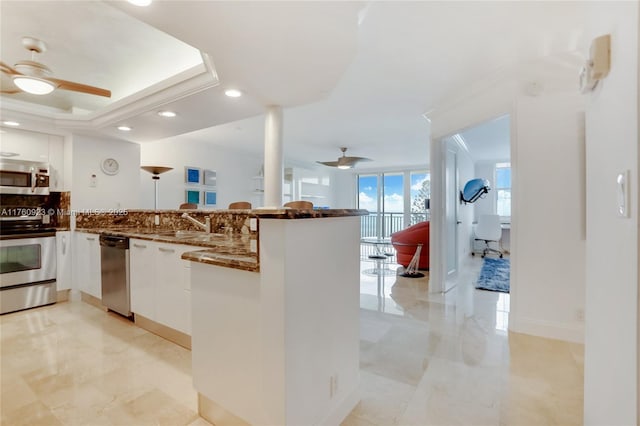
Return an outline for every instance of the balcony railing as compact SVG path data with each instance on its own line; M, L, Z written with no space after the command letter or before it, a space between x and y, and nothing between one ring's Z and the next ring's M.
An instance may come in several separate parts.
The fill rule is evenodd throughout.
M429 212L410 213L410 224L404 225L404 213L379 213L372 212L367 216L361 216L361 238L374 238L378 237L383 238L389 238L391 234L414 224L424 221L429 220ZM380 235L378 235L378 230L380 227ZM379 228L379 220L381 222Z

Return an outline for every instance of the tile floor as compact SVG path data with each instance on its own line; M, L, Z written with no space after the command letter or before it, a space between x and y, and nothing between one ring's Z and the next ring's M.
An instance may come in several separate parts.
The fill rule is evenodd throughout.
M474 259L461 278L461 284L444 295L428 293L428 277L412 279L371 272L377 264L363 260L361 283L361 401L342 425L569 425L582 423L583 363L583 346L507 332L509 295L475 290L472 285L481 263ZM0 370L1 425L209 425L196 414L196 392L192 389L190 352L143 330L120 318L78 301L0 316L1 349ZM382 265L395 271L396 265Z

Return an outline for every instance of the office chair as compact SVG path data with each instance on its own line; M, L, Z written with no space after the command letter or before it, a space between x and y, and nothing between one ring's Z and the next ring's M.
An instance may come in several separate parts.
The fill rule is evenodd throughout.
M485 241L485 247L481 256L483 258L489 253L497 254L501 259L503 256L502 250L491 248L489 244L491 242L499 243L501 238L502 230L500 222L500 217L497 215L480 215L475 230L475 241ZM473 251L471 255L476 255Z

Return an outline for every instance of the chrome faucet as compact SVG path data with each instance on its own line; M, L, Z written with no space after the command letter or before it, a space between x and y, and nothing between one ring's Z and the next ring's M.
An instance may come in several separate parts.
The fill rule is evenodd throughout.
M185 218L189 220L196 225L204 229L207 233L211 233L211 219L208 215L205 219L205 223L203 223L197 220L190 216L186 213L183 213L182 218Z

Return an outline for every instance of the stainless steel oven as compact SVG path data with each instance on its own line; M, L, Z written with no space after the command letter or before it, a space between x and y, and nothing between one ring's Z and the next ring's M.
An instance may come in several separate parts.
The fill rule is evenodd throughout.
M49 195L49 164L47 163L8 159L2 159L0 162L0 194Z
M56 247L55 230L41 227L42 221L40 217L39 222L40 226L35 226L30 229L22 221L16 220L12 227L6 221L2 221L2 232L0 236L0 314L6 313L48 304L55 303L57 299L56 274ZM38 222L37 218L30 221Z

